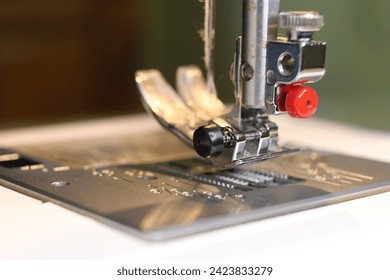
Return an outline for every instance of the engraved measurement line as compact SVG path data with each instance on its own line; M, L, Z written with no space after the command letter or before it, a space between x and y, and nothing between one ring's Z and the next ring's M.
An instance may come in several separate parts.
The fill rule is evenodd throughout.
M240 202L244 202L245 196L242 194L232 194L226 193L222 194L216 193L211 192L211 191L200 188L190 191L177 186L172 185L165 182L161 182L162 187L159 187L153 184L148 184L149 191L154 194L162 194L165 192L170 195L174 195L178 196L178 195L186 197L191 197L198 196L198 197L216 201L222 201L228 199L232 199Z
M329 167L326 163L322 162L314 165L307 163L301 164L301 167L306 170L297 170L300 174L304 174L313 176L312 179L328 184L338 186L342 186L338 183L351 184L354 182L362 183L365 180L371 180L375 179L373 177L358 173L336 168Z
M330 168L331 172L333 171L337 173L341 173L347 175L362 178L360 179L370 180L374 180L374 178L373 177L358 173L356 173L344 170L334 168Z

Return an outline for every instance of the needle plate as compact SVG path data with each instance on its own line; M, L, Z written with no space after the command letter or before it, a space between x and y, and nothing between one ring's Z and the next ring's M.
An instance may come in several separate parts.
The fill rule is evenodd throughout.
M136 137L124 138L120 141L105 140L68 143L27 147L13 150L0 149L0 183L4 186L39 199L56 203L77 212L94 218L148 240L164 240L256 220L263 219L341 202L390 190L390 164L383 163L334 154L310 151L305 151L264 162L232 169L221 169L194 157L192 151L182 148L174 138L170 139L168 134L164 134L165 144L163 152L160 146L149 145L144 136L139 142ZM142 151L147 159L142 162L135 157ZM104 158L104 153L110 156Z

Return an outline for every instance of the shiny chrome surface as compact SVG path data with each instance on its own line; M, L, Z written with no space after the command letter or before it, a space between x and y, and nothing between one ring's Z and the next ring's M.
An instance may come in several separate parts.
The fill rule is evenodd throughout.
M207 121L227 112L227 110L221 101L214 95L207 90L207 86L200 69L196 66L187 66L178 68L177 75L177 84L180 95L171 87L158 70L153 70L137 71L136 78L137 85L141 93L141 99L149 112L166 128L171 131L189 145L192 146L192 137L195 129Z
M311 33L318 31L324 26L324 18L322 14L318 12L310 11L312 12L296 11L291 12L283 12L280 14L279 23L280 28L287 30L289 40L299 40L303 38L311 39Z
M196 114L198 118L205 120L209 120L215 118L228 112L228 108L223 104L217 96L208 90L208 86L204 80L203 75L200 69L196 66L182 66L177 69L176 78L176 84L178 93L187 106Z
M242 56L243 66L251 67L254 70L253 77L243 82L243 89L241 99L242 105L248 108L255 108L265 111L266 107L265 100L268 91L274 91L273 85L271 87L266 83L267 61L268 42L277 38L279 7L279 0L243 0L243 7Z
M195 112L186 106L182 99L178 96L174 90L167 82L159 71L155 70L147 70L145 71L138 71L136 74L136 80L139 90L142 92L141 99L150 113L165 127L171 131L185 142L191 145L193 131L206 120L203 119L199 119Z
M328 205L383 192L390 190L390 164L383 163L334 154L308 151L286 156L269 161L229 169L219 168L202 160L193 158L193 153L174 138L169 138L169 134L163 133L159 137L166 140L163 151L159 145L154 145L153 134L139 136L135 135L128 139L117 139L122 145L107 138L95 141L57 143L53 146L45 145L23 148L23 153L18 150L0 149L0 179L1 184L17 191L45 201L50 201L148 240L164 240L214 229L277 216ZM110 160L103 158L104 154L111 155ZM171 155L168 159L165 150ZM152 140L145 142L145 137ZM137 150L141 153L138 158ZM79 161L69 160L74 158Z
M279 14L279 0L243 0L243 24L242 35L237 38L233 62L230 75L234 86L235 103L231 110L218 99L213 81L213 49L215 4L213 0L206 0L205 5L205 21L203 35L205 51L206 82L198 66L183 66L178 69L176 82L177 92L165 81L161 73L156 70L137 71L136 80L145 108L166 128L183 140L200 155L216 165L228 168L239 165L263 161L297 151L298 150L278 146L278 125L269 120L268 116L280 114L286 111L286 106L276 100L286 100L286 95L281 88L285 85L293 85L316 82L322 78L325 73L325 57L326 43L312 40L312 33L323 26L323 16L315 12L286 12ZM278 37L278 28L285 29L286 37ZM292 116L299 116L288 112Z

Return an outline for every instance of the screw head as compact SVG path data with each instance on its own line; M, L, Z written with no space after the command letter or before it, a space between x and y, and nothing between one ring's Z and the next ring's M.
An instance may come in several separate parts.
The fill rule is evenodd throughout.
M252 66L247 63L246 63L242 65L242 72L241 70L242 78L246 81L247 81L251 80L254 74L254 70Z
M318 12L312 11L289 11L287 12L281 12L279 15L279 24L280 28L285 29L289 31L302 32L312 32L319 31L324 25L324 18L322 14Z

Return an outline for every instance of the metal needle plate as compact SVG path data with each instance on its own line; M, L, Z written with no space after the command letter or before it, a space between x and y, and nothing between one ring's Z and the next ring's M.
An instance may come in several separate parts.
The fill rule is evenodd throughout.
M94 218L148 240L164 240L256 220L268 218L341 202L383 192L390 190L390 165L383 163L333 154L307 151L243 167L226 170L217 168L192 156L192 152L186 153L179 149L180 143L167 137L165 151L171 152L169 161L160 147L148 146L147 141L138 141L135 136L121 144L102 141L88 143L58 143L54 146L46 145L39 147L22 147L17 151L0 149L0 184L33 197L53 202L80 213ZM136 142L153 161L141 162L132 158L131 151L137 151ZM111 155L112 161L104 161L100 156L105 153ZM123 155L127 155L128 163L124 161ZM54 147L56 152L47 152ZM95 163L92 155L97 155ZM78 154L79 162L75 161Z

